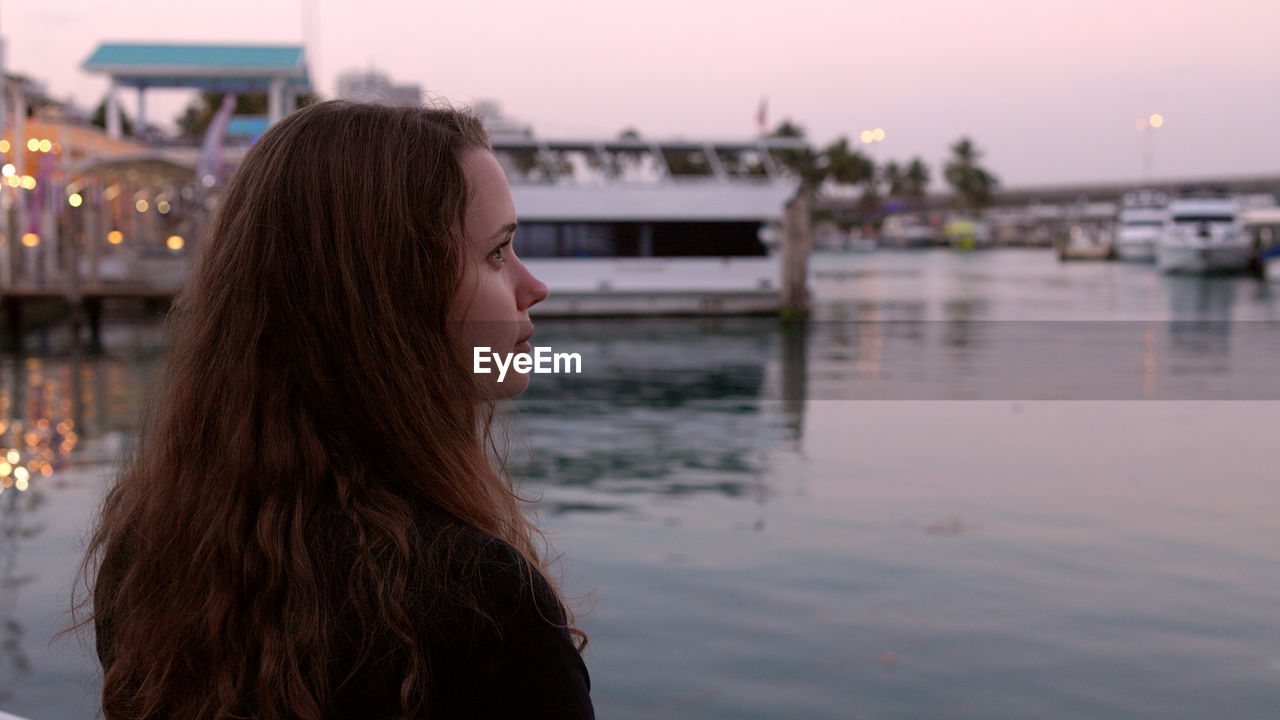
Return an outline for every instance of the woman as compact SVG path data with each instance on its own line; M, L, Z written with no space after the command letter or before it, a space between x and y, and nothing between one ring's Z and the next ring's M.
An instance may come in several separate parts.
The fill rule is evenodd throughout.
M528 375L476 375L471 366L474 346L519 353L533 332L527 311L548 294L511 250L516 218L506 180L475 117L457 111L326 102L298 111L269 130L250 149L225 191L198 268L175 305L173 344L132 456L104 503L85 564L103 673L105 718L592 718L588 676L579 653L586 642L547 575L536 528L520 513L519 500L490 459L494 401L523 391Z

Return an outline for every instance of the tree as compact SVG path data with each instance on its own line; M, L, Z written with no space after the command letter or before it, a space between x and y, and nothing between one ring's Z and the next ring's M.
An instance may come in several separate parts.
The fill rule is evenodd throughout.
M219 108L225 93L201 92L184 110L176 120L180 135L191 140L198 140L203 137ZM269 99L266 93L237 94L233 115L255 115L264 116L269 113ZM305 107L318 99L315 95L304 94L297 96L297 107Z
M710 166L703 150L665 150L662 154L671 176L705 176L711 174Z
M976 211L990 204L993 193L998 184L997 178L977 164L982 155L968 137L963 137L950 147L954 157L945 165L944 176L955 192L953 201L957 208L968 211Z
M847 138L842 136L822 150L827 163L828 171L828 180L836 184L862 187L858 205L859 213L864 216L877 216L881 209L882 200L879 186L880 174L871 158L858 150L851 150Z
M776 162L799 179L801 183L801 191L813 194L827 176L827 162L806 143L802 148L781 148L770 151ZM767 134L766 137L785 138L805 140L805 130L788 119L784 119L775 130Z
M891 199L900 199L905 195L906 179L905 173L899 164L895 161L889 161L882 167L882 178L887 187L887 196Z
M104 98L94 111L90 120L91 124L104 129L106 128L106 112L107 100ZM121 108L120 112L121 120L121 129L124 136L131 136L134 134L134 126L132 121L127 114Z
M915 157L909 162L904 174L903 197L918 208L923 206L931 176L929 168L919 157Z
M636 170L641 166L646 151L620 150L613 154L614 172L617 177ZM629 126L619 133L618 140L633 140L638 141L642 138L640 133L634 126Z
M876 174L873 161L860 151L850 149L848 139L842 136L824 148L821 157L825 159L827 174L826 178L838 184L855 185L874 183Z
M858 209L864 223L870 221L874 225L879 225L880 215L883 209L883 199L881 195L878 181L874 178L864 183L862 192L858 201Z

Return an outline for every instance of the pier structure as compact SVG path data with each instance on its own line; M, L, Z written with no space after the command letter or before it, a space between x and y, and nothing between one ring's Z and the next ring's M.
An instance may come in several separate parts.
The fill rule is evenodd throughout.
M194 250L215 201L219 175L208 168L235 164L244 147L222 148L224 137L208 138L204 148L166 146L146 137L146 92L151 88L185 88L224 93L266 92L270 99L268 117L231 117L225 135L250 139L293 108L298 93L310 89L302 46L107 44L100 46L83 65L86 70L111 77L104 131L67 107L42 96L31 81L6 80L0 92L0 297L9 342L16 344L27 319L70 315L77 328L85 324L96 341L104 302L116 299L166 304L184 285ZM138 91L138 114L133 137L125 137L118 96L120 87Z
M104 302L114 298L138 300L148 303L166 302L182 287L194 242L207 215L207 200L196 191L194 161L177 153L160 152L129 140L112 141L96 127L38 117L28 118L21 112L5 118L9 127L0 134L4 174L0 181L0 302L9 341L16 342L27 319L70 314L76 324L86 324L96 339Z
M140 133L146 129L146 95L149 89L180 88L219 93L265 93L268 97L268 124L275 123L295 107L297 94L311 90L304 49L301 45L157 44L135 43L104 43L99 46L82 66L87 72L106 75L110 80L106 111L107 135L118 140L122 134L119 92L123 87L137 90L137 126Z

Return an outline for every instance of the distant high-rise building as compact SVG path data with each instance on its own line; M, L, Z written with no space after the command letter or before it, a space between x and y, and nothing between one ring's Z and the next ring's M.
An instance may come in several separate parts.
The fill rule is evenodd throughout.
M350 71L343 74L338 78L338 97L347 100L383 103L393 105L422 105L422 92L420 86L412 84L394 85L385 73L370 69L362 71Z

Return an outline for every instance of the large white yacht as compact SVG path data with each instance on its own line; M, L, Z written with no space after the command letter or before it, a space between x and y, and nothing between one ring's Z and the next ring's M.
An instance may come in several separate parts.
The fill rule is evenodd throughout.
M778 170L771 153L802 148L798 140L770 139L742 142L649 141L630 136L610 141L540 140L527 133L494 134L492 148L508 174L519 223L515 248L528 268L551 288L551 297L533 309L537 315L715 314L770 312L778 310L781 284L781 221L786 203L795 195L798 183Z
M1238 221L1238 205L1234 199L1222 197L1191 197L1171 200L1168 213L1156 251L1158 267L1165 272L1211 273L1245 271L1251 259L1252 251L1250 240L1242 230Z
M1148 191L1137 191L1124 194L1122 208L1118 214L1115 244L1115 254L1119 259L1134 262L1153 262L1156 258L1156 247L1168 217L1167 198L1164 193Z

